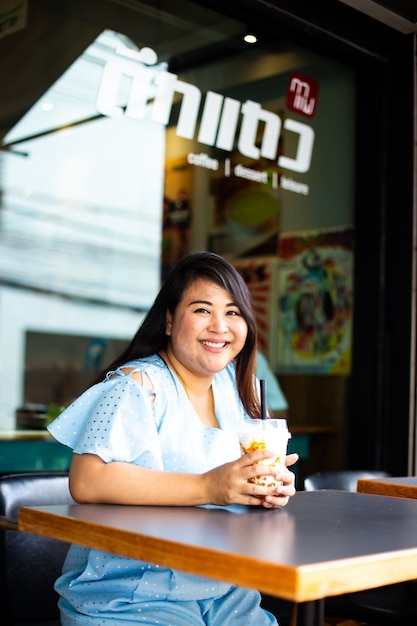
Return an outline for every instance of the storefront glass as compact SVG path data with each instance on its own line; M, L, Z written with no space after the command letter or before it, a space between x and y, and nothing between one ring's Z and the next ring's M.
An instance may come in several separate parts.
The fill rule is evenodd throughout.
M90 382L92 370L103 367L116 347L131 337L172 264L191 250L209 249L227 257L241 269L256 299L261 347L293 396L292 377L349 377L352 317L354 109L355 79L352 71L336 62L271 35L264 28L249 29L250 16L231 17L190 1L152 2L74 0L68 3L31 0L9 3L8 11L1 15L0 48L2 63L0 182L0 358L5 382L0 391L0 428L13 428L15 408L23 403L64 404ZM59 368L61 378L77 381L58 392L50 382ZM298 420L304 409L290 396ZM68 354L68 338L73 338L76 357ZM254 44L243 40L249 34L257 36Z

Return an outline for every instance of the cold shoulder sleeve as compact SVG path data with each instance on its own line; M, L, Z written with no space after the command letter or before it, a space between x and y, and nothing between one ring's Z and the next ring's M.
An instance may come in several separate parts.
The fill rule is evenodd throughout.
M47 428L55 438L78 454L89 453L99 455L105 462L118 461L131 462L156 469L162 469L162 458L158 433L158 428L149 399L148 393L143 387L128 376L115 376L90 388L78 398L59 416Z

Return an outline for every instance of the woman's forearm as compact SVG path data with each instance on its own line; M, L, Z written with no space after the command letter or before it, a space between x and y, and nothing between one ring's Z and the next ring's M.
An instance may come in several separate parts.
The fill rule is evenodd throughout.
M80 503L104 503L138 505L194 506L208 503L203 475L167 472L137 466L130 463L118 462L105 463L100 457L92 454L74 454L70 471L70 488L73 498Z

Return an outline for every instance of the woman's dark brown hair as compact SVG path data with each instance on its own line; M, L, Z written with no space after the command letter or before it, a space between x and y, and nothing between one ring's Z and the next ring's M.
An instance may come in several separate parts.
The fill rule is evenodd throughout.
M255 383L257 331L251 295L243 279L235 268L227 261L217 254L209 252L196 252L186 257L175 266L168 276L153 304L132 340L123 353L112 362L100 376L98 380L103 380L106 373L132 360L147 357L167 349L168 337L165 331L167 310L173 315L186 289L197 280L203 279L211 282L226 290L233 300L247 324L248 330L246 341L242 350L235 358L236 379L239 396L248 415L252 417L260 417L260 408Z

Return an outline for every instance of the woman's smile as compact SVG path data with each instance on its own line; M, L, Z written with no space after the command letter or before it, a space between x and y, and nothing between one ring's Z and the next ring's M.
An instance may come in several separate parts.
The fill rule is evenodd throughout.
M219 349L226 347L230 343L228 342L215 342L208 340L201 340L201 342L200 343L208 348Z

